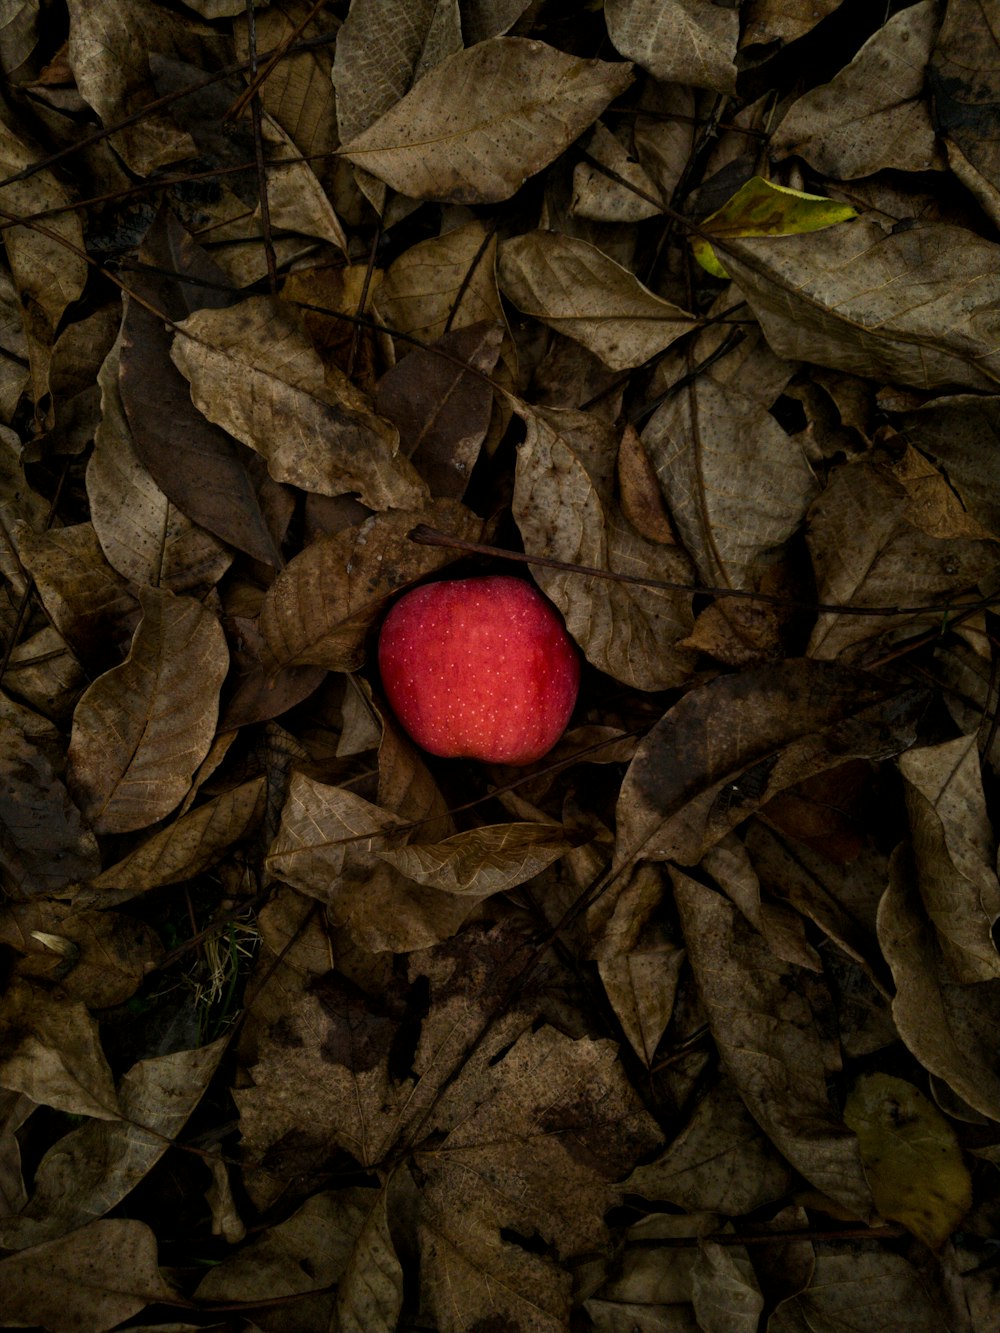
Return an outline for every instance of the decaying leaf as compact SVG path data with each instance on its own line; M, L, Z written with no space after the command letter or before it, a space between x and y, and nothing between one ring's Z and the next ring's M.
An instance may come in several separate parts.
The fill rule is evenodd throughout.
M606 8L609 35L619 51L651 72L657 79L708 88L720 92L734 92L736 85L736 50L739 34L738 14L697 0L607 0Z
M98 832L118 832L140 828L165 816L178 805L190 786L192 774L208 750L218 718L218 694L230 660L217 620L196 601L149 587L140 594L143 614L127 660L98 679L84 694L75 712L69 756L70 784L86 816ZM190 680L199 681L199 691L190 691Z
M915 1087L900 1079L877 1073L858 1079L845 1106L845 1121L857 1135L865 1168L880 1215L901 1222L933 1249L939 1248L958 1225L972 1204L972 1183L950 1123Z
M519 309L581 343L616 371L636 366L652 358L697 324L693 316L646 289L634 276L593 245L555 232L538 231L506 241L501 250L499 273L502 290Z
M494 202L508 198L529 177L547 165L632 81L628 64L581 60L538 41L497 36L444 59L405 96L366 130L341 147L342 154L395 189L414 198L446 200L467 204Z

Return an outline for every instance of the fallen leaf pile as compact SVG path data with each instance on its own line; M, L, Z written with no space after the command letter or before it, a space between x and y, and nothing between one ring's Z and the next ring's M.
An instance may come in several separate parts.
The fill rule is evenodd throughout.
M745 0L7 0L0 11L0 877L0 1323L58 1333L214 1329L291 1333L875 1333L995 1333L1000 1302L1000 956L996 948L1000 539L1000 22L980 0ZM440 573L521 573L555 603L585 661L579 707L557 748L526 770L434 759L417 751L384 704L372 648L395 596Z

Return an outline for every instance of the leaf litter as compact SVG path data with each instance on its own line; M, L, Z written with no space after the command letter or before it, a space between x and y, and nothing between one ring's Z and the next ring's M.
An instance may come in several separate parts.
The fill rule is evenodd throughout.
M89 1333L120 1327L291 1331L832 1333L845 1328L993 1333L1000 1294L993 1252L1000 1214L997 556L1000 192L996 35L970 0L851 5L441 0L22 2L0 23L0 228L0 948L0 1306L5 1326ZM372 646L393 598L428 578L504 571L533 579L558 608L586 663L578 710L552 753L519 770L423 756L383 702Z

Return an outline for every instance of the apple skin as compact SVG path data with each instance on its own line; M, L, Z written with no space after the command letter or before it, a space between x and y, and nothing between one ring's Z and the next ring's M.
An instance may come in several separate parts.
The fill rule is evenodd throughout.
M420 586L403 595L392 607L382 627L378 648L379 671L388 701L405 730L424 750L439 756L525 766L543 757L563 734L575 704L580 680L580 657L555 607L532 585L517 577L497 575L436 582Z

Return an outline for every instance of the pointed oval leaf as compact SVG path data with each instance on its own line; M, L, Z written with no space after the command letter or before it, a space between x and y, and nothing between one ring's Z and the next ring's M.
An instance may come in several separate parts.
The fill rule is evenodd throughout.
M103 675L84 693L75 711L69 753L71 788L97 833L122 832L143 827L166 816L180 803L190 786L192 775L209 749L217 724L219 691L228 668L228 652L219 621L198 602L149 587L139 594L144 613L125 662Z
M446 58L373 125L341 148L342 154L401 193L416 198L475 204L497 202L511 197L527 178L552 162L632 80L630 65L577 58L535 40L496 37Z
M416 882L456 894L480 898L504 891L526 882L566 853L569 847L561 825L526 823L496 824L460 833L435 844L412 843L402 848L381 850L379 856Z

